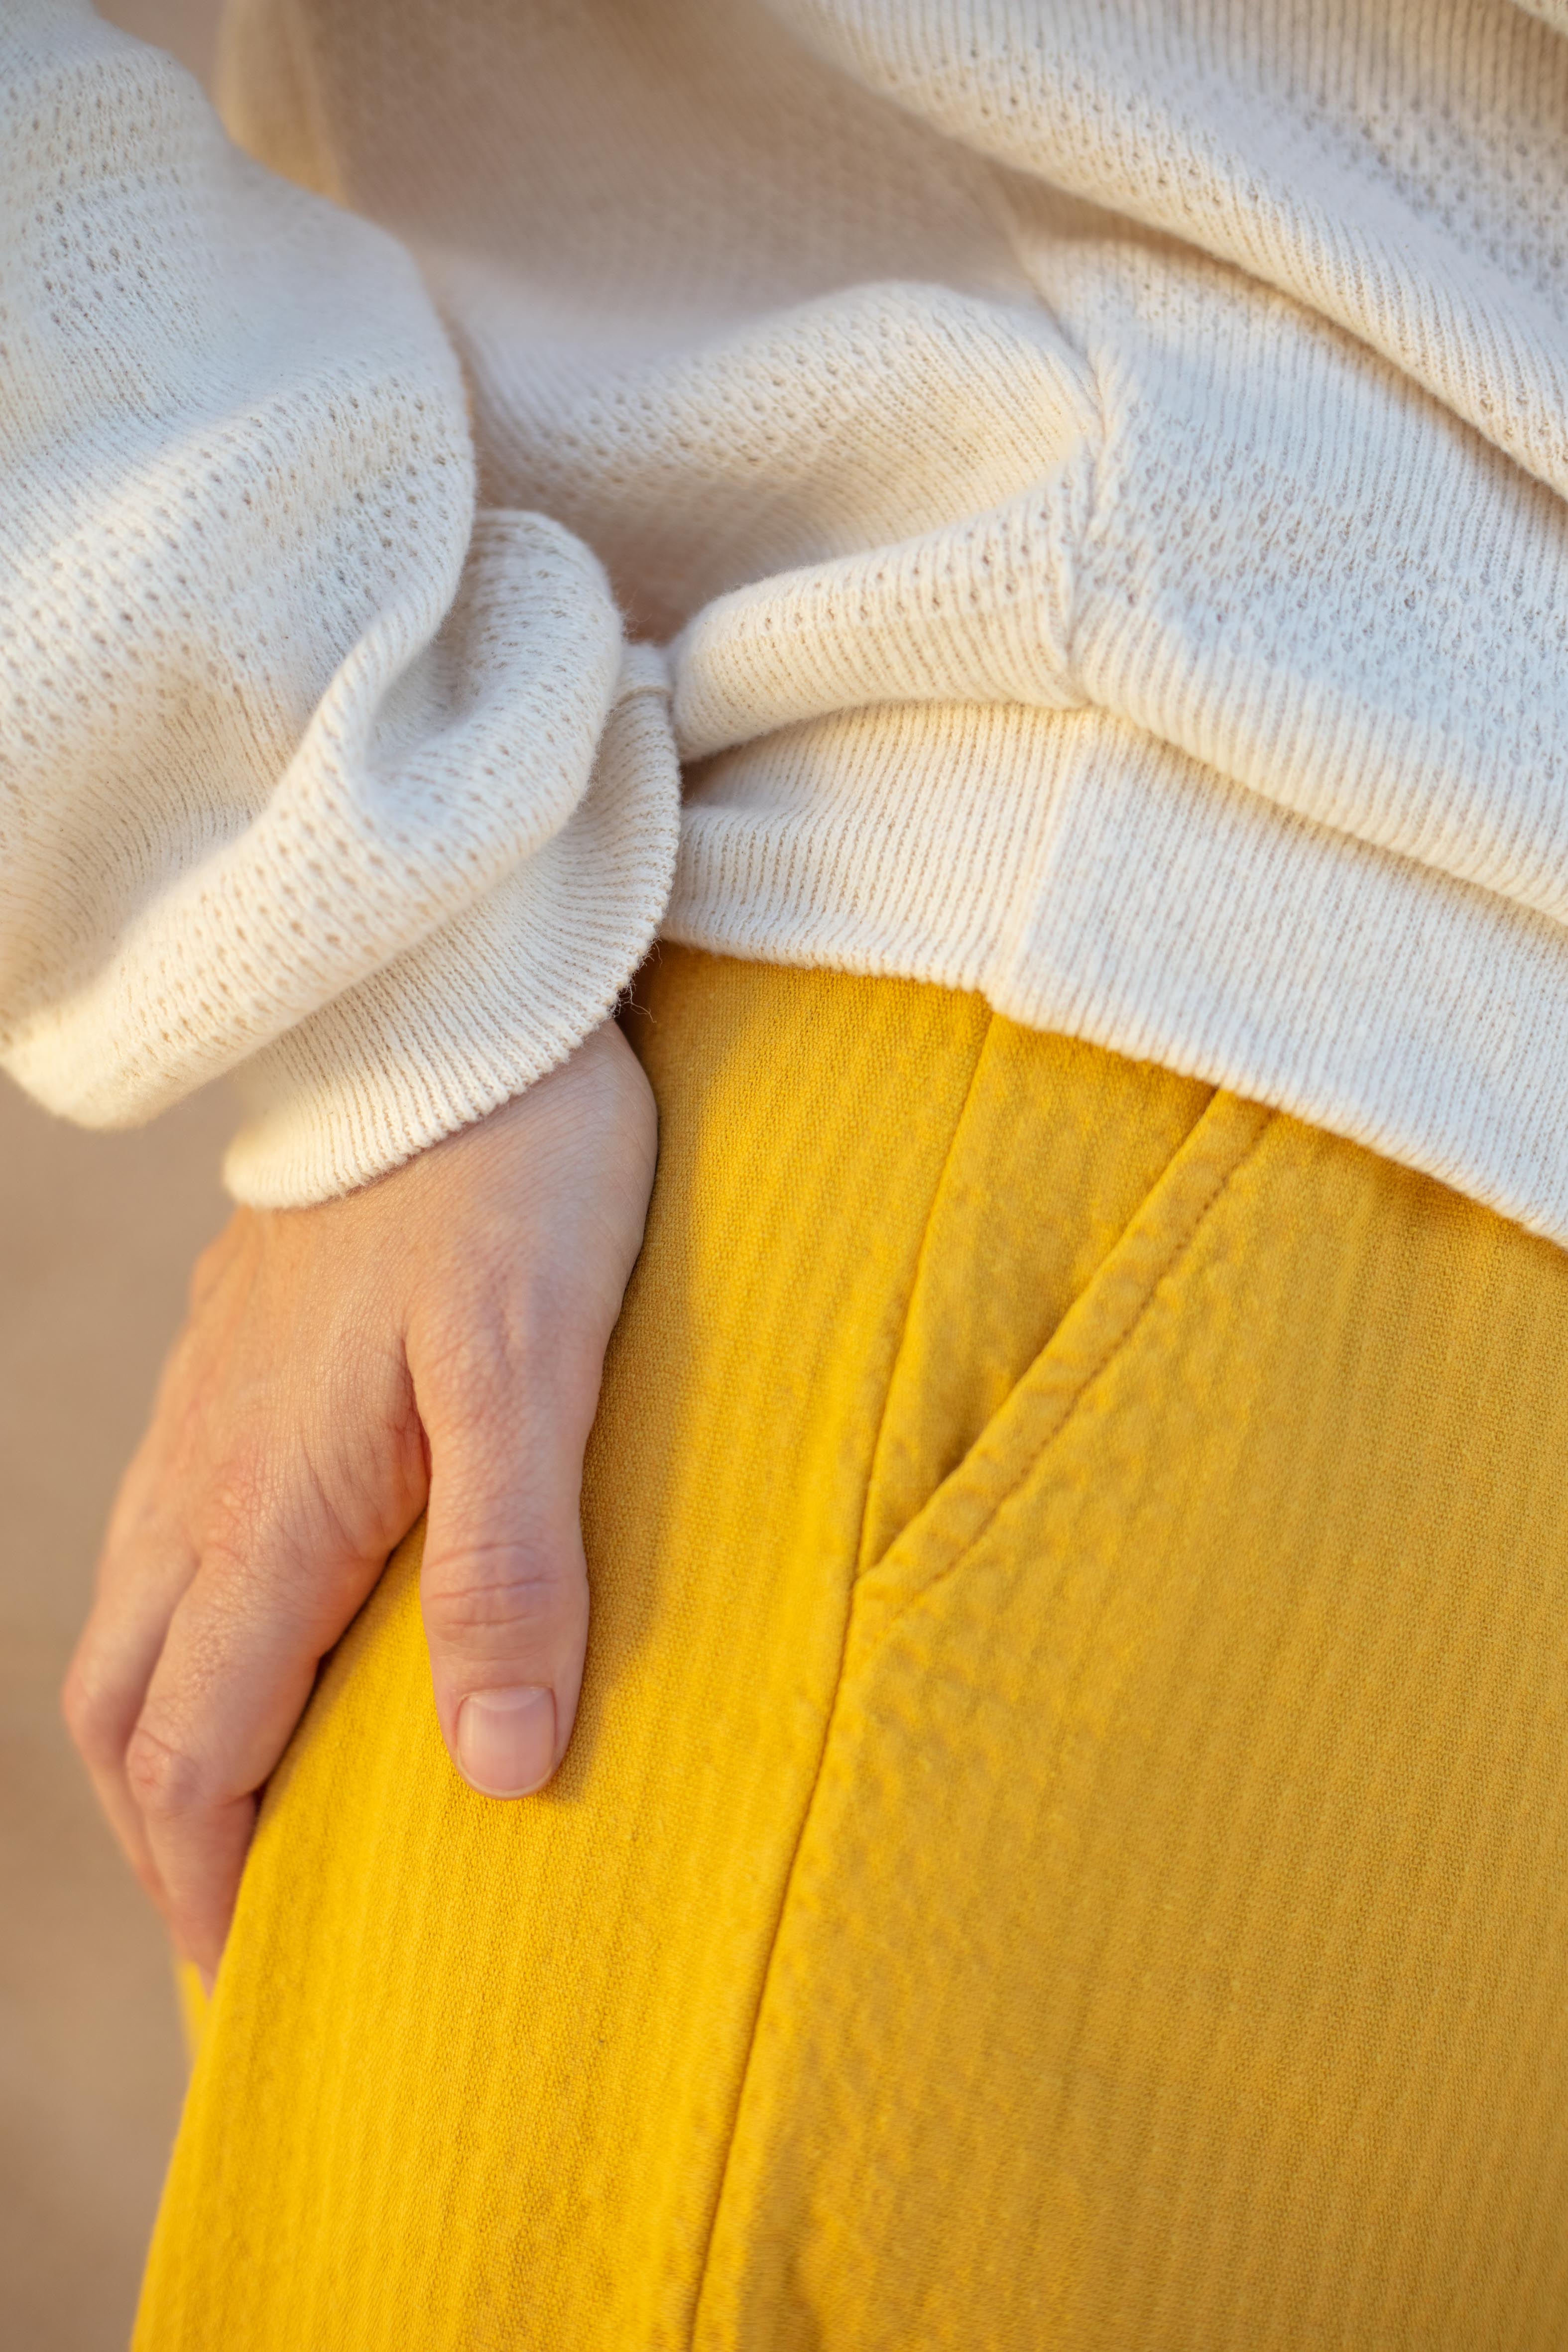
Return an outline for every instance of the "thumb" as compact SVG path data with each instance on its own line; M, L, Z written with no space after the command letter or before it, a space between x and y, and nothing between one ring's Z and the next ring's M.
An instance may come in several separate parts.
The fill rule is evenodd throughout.
M582 1462L602 1370L604 1339L594 1328L556 1327L470 1377L421 1402L431 1452L431 1485L420 1591L438 1717L448 1752L469 1785L493 1798L526 1796L552 1778L570 1741L582 1682L589 1615L588 1586L580 1523Z

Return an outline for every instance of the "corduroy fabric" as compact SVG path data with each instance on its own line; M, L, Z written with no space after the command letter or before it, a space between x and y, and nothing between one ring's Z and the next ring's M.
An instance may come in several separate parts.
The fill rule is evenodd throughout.
M178 2144L140 2319L139 2352L482 2352L945 2347L1148 2352L1561 2347L1568 2318L1568 1256L1431 1181L1223 1092L1005 1021L974 997L667 951L647 975L637 1037L661 1102L666 1144L646 1247L614 1346L585 1494L595 1613L583 1715L567 1768L544 1799L497 1807L457 1781L436 1732L410 1542L333 1659L268 1799Z

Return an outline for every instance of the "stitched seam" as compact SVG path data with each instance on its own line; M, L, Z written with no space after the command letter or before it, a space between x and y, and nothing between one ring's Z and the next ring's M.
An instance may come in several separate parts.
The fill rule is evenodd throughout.
M883 1397L870 1454L868 1472L856 1541L851 1596L862 1575L878 1563L866 1559L867 1528L870 1503L877 1487L884 1439L888 1433L889 1411L898 1385L899 1374L910 1343L911 1318L931 1241L932 1226L973 1099L988 1044L994 1033L997 1017L994 1008L989 1013L927 1207L898 1342Z
M1185 1261L1203 1229L1242 1170L1247 1165L1275 1124L1278 1114L1271 1114L1217 1181L1189 1226L1162 1263L1132 1319L1086 1373L1064 1406L1059 1419L1037 1445L1030 1449L1016 1475L994 1498L981 1522L949 1561L892 1607L876 1631L873 1646L884 1640L904 1616L962 1569L995 1524L996 1519L1072 1425L1088 1397L1131 1344L1147 1318L1165 1281Z
M817 1758L790 1852L746 2040L718 2184L698 2271L688 2347L695 2347L710 2273L713 2245L728 2184L743 2103L755 2056L760 2024L772 1983L780 1937L790 1906L801 1851L816 1805L841 1704L868 1506L891 1395L909 1336L910 1317L936 1209L997 1015L992 1009L985 1024L938 1175L929 1200L900 1332L878 1421L847 1590L839 1654Z
M1071 572L1063 633L1063 654L1067 679L1086 707L1099 708L1096 698L1085 691L1079 673L1079 646L1092 550L1096 548L1102 515L1102 480L1109 456L1110 434L1109 414L1099 368L1086 351L1081 354L1087 389L1094 408L1097 431L1088 437L1079 461L1079 482L1086 505L1081 519L1074 518L1071 545Z
M1271 1114L1226 1170L1165 1255L1131 1321L1083 1378L1053 1431L1027 1457L954 1558L894 1609L876 1633L877 1646L904 1616L964 1565L1000 1514L1069 1426L1087 1396L1135 1338L1165 1279L1182 1263L1237 1175L1247 1164L1274 1124L1278 1114ZM770 1992L783 1928L789 1912L802 1848L810 1825L841 1708L860 1576L858 1572L851 1581L839 1657L819 1751L791 1850L750 2026L717 2189L697 2276L688 2347L695 2351L718 2226L728 2185L744 2100L754 2062L761 2020ZM930 1203L917 1261L917 1275L930 1236L931 1223L995 1014L988 1022ZM908 1332L909 1308L879 1423L867 1493L868 1501L894 1380Z
M1215 1088L1190 1128L1173 1147L1160 1170L1147 1184L1138 1202L1126 1218L1079 1291L1068 1299L1057 1322L985 1423L964 1449L962 1458L931 1487L909 1516L895 1531L874 1560L862 1559L861 1577L873 1572L921 1517L931 1508L940 1495L961 1494L972 1480L965 1476L1013 1401L1026 1385L1032 1372L1055 1342L1070 1315L1093 1291L1134 1224L1169 1177L1171 1170L1210 1114L1215 1104L1223 1098L1223 1090ZM1176 1242L1171 1264L1175 1263L1187 1242ZM928 1218L927 1233L922 1238L921 1259L922 1264L931 1230ZM957 1129L949 1150L949 1160L957 1140ZM1221 1177L1215 1198L1228 1178ZM884 1420L891 1393L891 1382L889 1400L884 1401ZM904 1340L900 1341L899 1361L902 1356ZM877 1444L879 1450L881 1433L879 1425ZM1099 1374L1086 1375L1086 1383ZM1200 1221L1208 1204L1198 1213ZM908 1319L906 1316L905 1340L908 1336ZM864 1551L864 1527L862 1532L862 1556ZM944 1160L943 1179L947 1170Z

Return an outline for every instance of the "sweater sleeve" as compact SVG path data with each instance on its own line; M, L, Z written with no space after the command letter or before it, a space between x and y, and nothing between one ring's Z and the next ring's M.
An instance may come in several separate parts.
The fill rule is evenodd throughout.
M300 1204L359 1184L518 1092L556 1063L605 1015L653 937L674 865L679 787L658 657L625 647L616 604L595 558L540 516L476 509L475 470L461 375L411 260L383 231L265 172L230 145L195 84L168 58L107 28L79 0L7 0L0 39L0 1060L42 1103L90 1126L135 1124L223 1072L237 1075L249 1112L227 1160L231 1189L255 1204Z

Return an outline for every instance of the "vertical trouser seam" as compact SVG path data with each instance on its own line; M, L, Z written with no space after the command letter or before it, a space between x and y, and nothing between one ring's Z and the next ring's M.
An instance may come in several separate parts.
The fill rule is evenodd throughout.
M790 1853L740 2072L736 2097L706 2240L698 2270L689 2346L695 2351L711 2259L762 2019L767 2000L779 1941L788 1911L802 1846L817 1795L837 1719L850 1646L854 1598L865 1540L868 1510L898 1370L909 1336L910 1318L936 1212L959 1136L966 1118L986 1048L998 1017L992 1012L978 1040L970 1074L927 1204L903 1311L903 1319L886 1384L871 1447L845 1603L843 1633L819 1749Z

